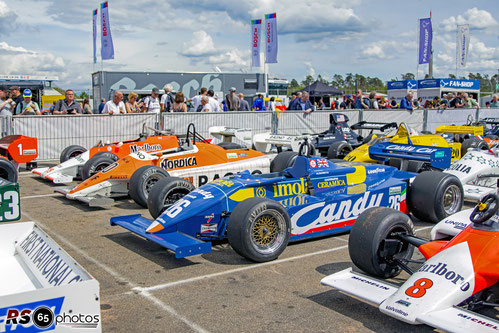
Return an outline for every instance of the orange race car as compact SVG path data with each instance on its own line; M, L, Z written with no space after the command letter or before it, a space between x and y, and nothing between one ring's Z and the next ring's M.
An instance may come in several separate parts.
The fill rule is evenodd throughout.
M270 158L266 155L231 142L223 142L217 145L210 143L195 132L194 124L189 124L185 143L180 145L175 137L168 137L168 148L157 152L137 151L109 165L74 188L68 187L57 188L55 191L66 195L67 198L81 201L93 206L105 206L114 203L113 198L130 195L133 200L140 205L146 207L149 192L153 185L160 179L170 175L183 178L189 181L193 185L186 188L182 196L199 186L205 184L214 179L221 178L245 170L249 170L253 173L268 173L270 169ZM105 156L96 156L95 164L98 168L100 160L105 161Z
M100 141L93 147L88 150L81 146L75 145L69 146L62 151L60 157L61 164L50 168L38 168L31 171L55 183L68 183L73 181L73 179L79 177L84 180L121 158L138 151L154 152L163 150L174 147L172 144L178 145L176 136L171 136L169 132L165 132L144 126L143 130L138 139L111 143L104 143ZM146 129L153 131L154 135L147 135Z
M0 177L13 183L17 182L18 174L18 163L27 163L27 170L35 163L31 162L38 157L37 138L20 135L9 135L0 139Z

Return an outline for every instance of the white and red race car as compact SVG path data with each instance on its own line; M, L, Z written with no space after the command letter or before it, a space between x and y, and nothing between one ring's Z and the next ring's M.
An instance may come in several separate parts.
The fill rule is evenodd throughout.
M487 194L474 209L463 211L448 217L435 226L428 241L413 235L413 224L407 215L387 208L378 207L367 210L358 218L351 231L349 241L349 252L353 263L368 275L354 271L350 268L322 278L322 283L377 305L382 313L410 324L426 324L442 330L456 332L496 332L499 328L499 321L473 311L482 307L496 307L499 296L497 285L499 278L499 255L497 250L499 246L499 197L495 194ZM415 246L427 260L415 271L409 267L407 263L419 261L410 260ZM401 286L384 280L398 275L402 269L411 275Z

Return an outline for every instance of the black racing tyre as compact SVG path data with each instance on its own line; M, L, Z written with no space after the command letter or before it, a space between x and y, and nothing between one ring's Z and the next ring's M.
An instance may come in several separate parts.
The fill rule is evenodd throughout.
M344 141L339 141L337 142L333 142L330 146L328 150L327 157L329 159L342 159L349 153L353 150L350 144Z
M118 160L118 158L115 154L107 152L101 152L96 154L85 163L82 168L81 174L82 180L86 180L95 174L101 171L110 165Z
M166 209L184 196L195 189L194 185L185 179L176 177L164 177L166 178L159 179L150 191L147 200L147 206L151 215L155 220Z
M291 151L285 151L280 153L272 160L272 161L270 165L270 171L273 172L280 172L289 167L291 167L294 161L298 155L298 153Z
M392 259L397 259L403 262L411 259L414 250L413 246L396 238L394 234L403 233L413 236L413 223L407 215L399 211L385 207L374 207L366 210L356 220L350 232L348 247L351 260L358 268L371 275L382 278L390 278L399 274L402 268Z
M168 172L161 168L156 166L148 165L140 168L135 171L132 175L129 182L129 194L132 199L139 205L147 209L147 202L150 191L159 180L170 176L169 175Z
M485 140L481 140L475 137L470 137L472 138L465 139L462 144L461 147L461 156L465 155L469 148L477 148L483 150L488 150L489 148L488 144Z
M11 162L5 158L0 158L0 178L2 178L10 182L15 183L17 182L18 178L18 174L17 167Z
M448 216L456 213L460 211L462 207L464 198L463 189L461 182L456 176L438 171L425 171L418 175L410 185L407 200L409 210L414 216L423 221L436 223Z
M217 144L217 145L225 149L231 150L232 149L245 149L246 147L240 144L233 142L221 142Z
M77 145L71 145L63 149L60 155L60 163L62 163L70 159L87 151L87 149L81 146Z
M274 260L283 252L287 245L291 234L291 227L290 218L285 208L277 202L266 198L255 198L245 200L237 205L231 214L228 223L227 232L228 242L237 253L250 260L257 262L264 262Z

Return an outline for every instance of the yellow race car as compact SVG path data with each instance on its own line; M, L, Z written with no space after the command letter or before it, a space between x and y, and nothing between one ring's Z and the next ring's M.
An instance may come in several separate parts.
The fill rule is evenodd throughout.
M352 161L372 163L381 163L370 158L369 153L369 147L380 142L389 142L422 146L452 147L452 161L460 159L466 152L470 148L488 149L487 143L475 136L483 135L483 126L464 126L444 125L437 127L434 134L421 134L402 122L399 126L395 133L388 133L388 135L379 137L374 134L370 141L363 145L349 152L344 158L345 160ZM409 168L414 172L420 171L424 163L414 161ZM395 166L401 161L389 161ZM338 158L338 156L328 156L329 159L333 159Z

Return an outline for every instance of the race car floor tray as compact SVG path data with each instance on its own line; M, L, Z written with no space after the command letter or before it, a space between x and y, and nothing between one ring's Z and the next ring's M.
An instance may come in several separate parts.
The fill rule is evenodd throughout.
M99 283L87 272L52 239L33 222L19 223L0 225L0 332L42 332L47 331L66 332L84 328L91 332L101 332L101 327Z

